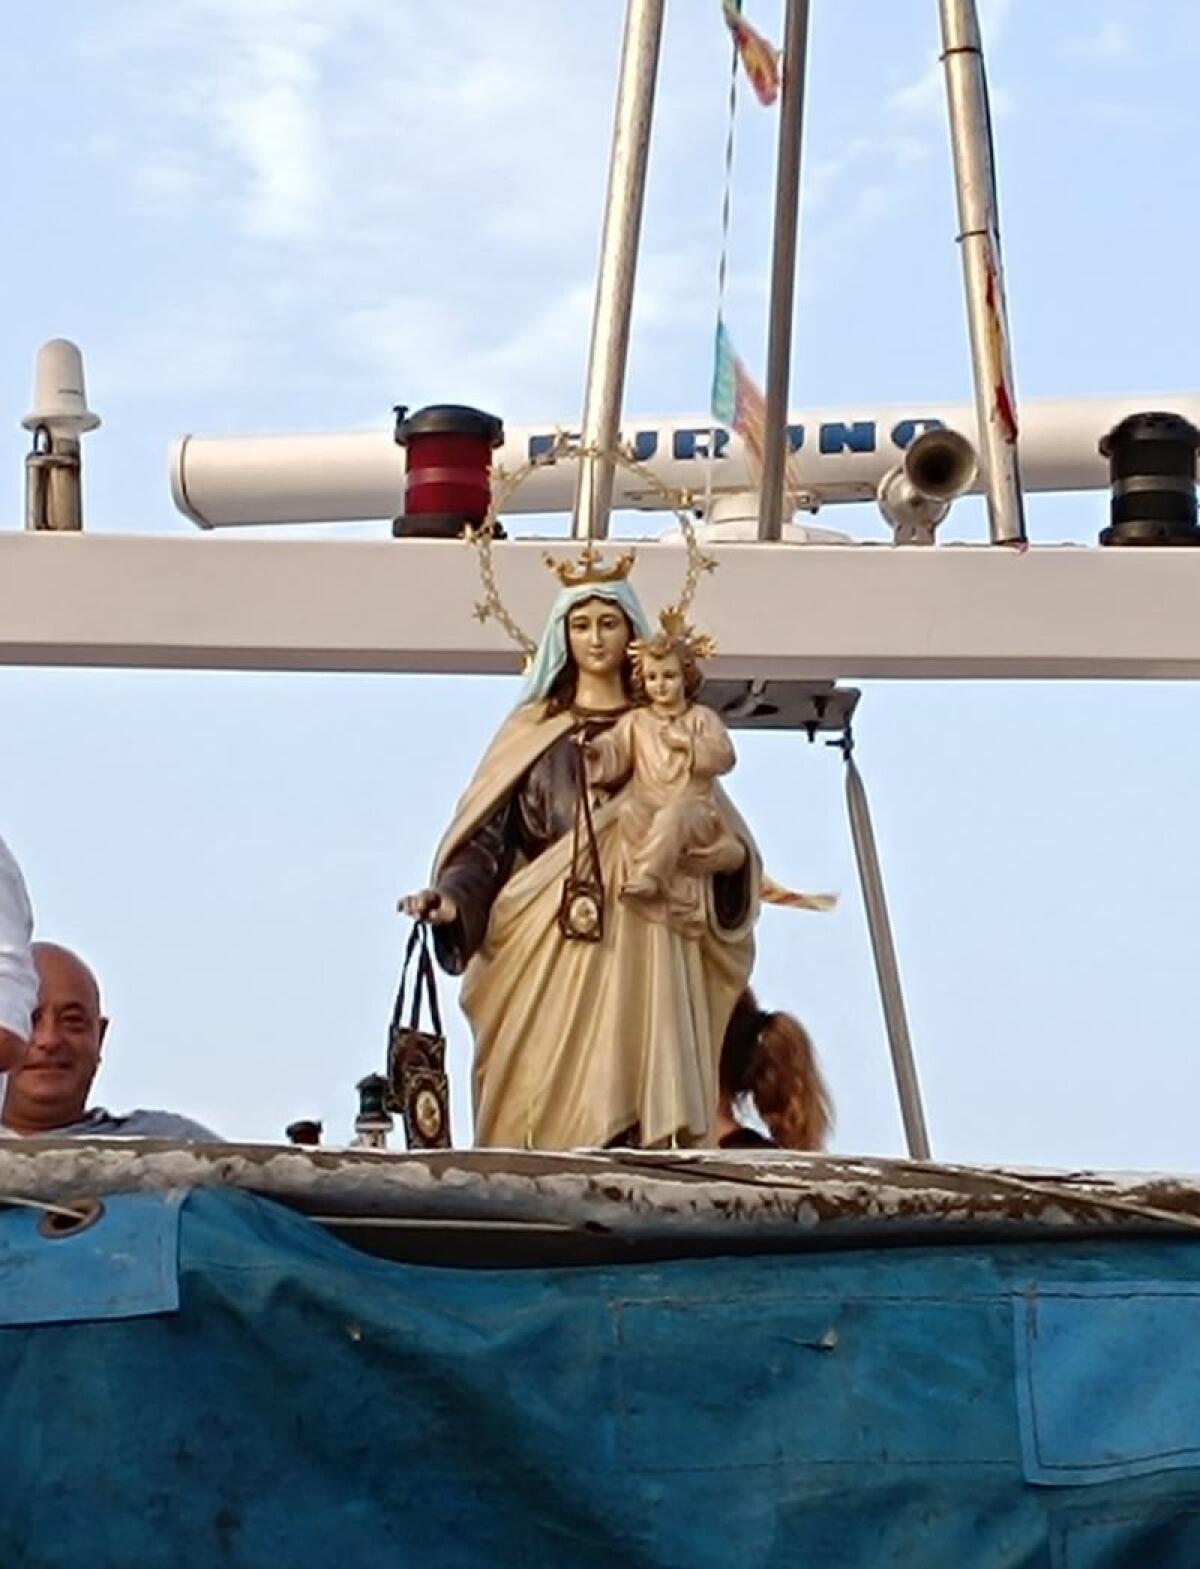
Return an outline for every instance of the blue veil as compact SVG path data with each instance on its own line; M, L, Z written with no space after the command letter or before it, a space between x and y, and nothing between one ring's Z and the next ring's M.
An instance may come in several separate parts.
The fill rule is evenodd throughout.
M564 587L555 599L516 706L548 698L556 679L568 661L566 618L572 606L591 599L601 599L611 602L621 609L631 624L636 638L647 638L653 635L653 629L635 591L626 579L609 582L590 582Z

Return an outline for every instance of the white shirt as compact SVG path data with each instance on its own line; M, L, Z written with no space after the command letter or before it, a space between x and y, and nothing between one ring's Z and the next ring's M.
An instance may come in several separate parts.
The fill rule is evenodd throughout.
M12 1031L24 1040L28 1039L38 991L38 980L30 949L33 922L30 902L22 874L5 841L0 837L0 1026Z

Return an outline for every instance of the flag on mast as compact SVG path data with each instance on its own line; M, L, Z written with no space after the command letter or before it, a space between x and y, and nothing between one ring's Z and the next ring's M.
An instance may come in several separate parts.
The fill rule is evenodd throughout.
M766 408L764 395L733 348L732 340L723 320L717 321L712 396L712 414L740 436L753 460L760 466L764 446Z
M734 349L731 337L723 319L717 318L711 410L714 417L741 437L746 450L750 470L757 483L761 478L766 426L766 404L764 394ZM789 433L785 471L785 491L793 502L803 495L798 458Z
M765 106L773 105L778 95L781 81L779 52L746 21L741 11L741 0L723 0L723 15L732 35L739 57L759 101Z

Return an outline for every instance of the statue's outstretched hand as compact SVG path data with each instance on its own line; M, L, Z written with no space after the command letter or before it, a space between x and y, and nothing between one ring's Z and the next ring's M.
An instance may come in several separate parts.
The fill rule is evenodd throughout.
M426 921L434 925L444 925L454 921L459 913L454 898L431 887L401 898L399 905L401 911L415 920Z

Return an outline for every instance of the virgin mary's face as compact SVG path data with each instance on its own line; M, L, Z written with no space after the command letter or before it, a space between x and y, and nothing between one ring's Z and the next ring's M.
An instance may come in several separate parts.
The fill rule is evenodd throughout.
M570 651L579 669L591 675L611 675L621 669L630 639L629 626L623 613L615 604L599 597L579 602L567 613L567 634Z

